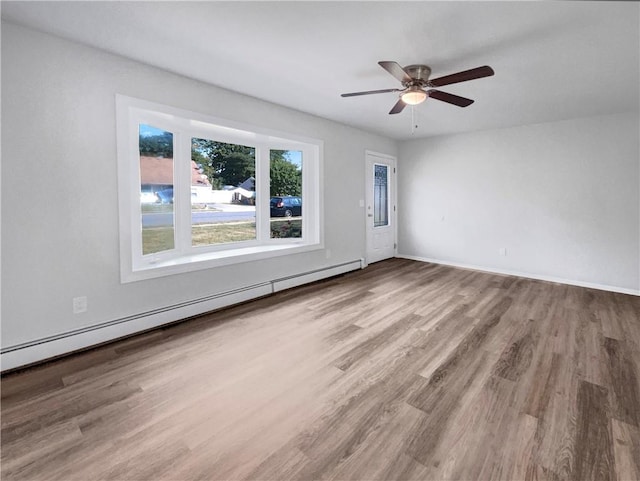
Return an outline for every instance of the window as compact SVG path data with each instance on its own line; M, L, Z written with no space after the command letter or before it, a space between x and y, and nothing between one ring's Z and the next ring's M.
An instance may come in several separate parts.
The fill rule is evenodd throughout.
M302 160L303 152L298 150L270 150L270 234L271 238L302 238L302 215Z
M138 145L140 176L140 219L142 231L142 253L146 255L174 249L175 245L174 240L175 236L173 202L174 165L173 158L173 133L145 124L139 124L139 141Z
M322 142L270 131L118 95L117 100L121 278L125 282L321 248L320 181Z
M244 241L252 241L257 240L255 194L256 151L254 146L220 142L212 139L193 137L191 141L191 158L195 168L202 172L202 182L208 182L205 186L201 186L197 192L192 179L191 226L192 247L233 243Z

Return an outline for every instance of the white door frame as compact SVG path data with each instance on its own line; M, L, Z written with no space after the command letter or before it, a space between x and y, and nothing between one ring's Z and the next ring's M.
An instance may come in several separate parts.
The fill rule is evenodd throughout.
M366 243L365 248L365 264L393 257L397 255L397 158L390 155L368 150L365 150L365 208L364 212L365 218ZM373 189L370 184L373 180L373 171L372 167L376 159L390 166L389 222L393 237L393 249L388 251L387 256L381 258L373 253L370 247L372 243L374 231L372 214L373 210L373 201L372 197Z

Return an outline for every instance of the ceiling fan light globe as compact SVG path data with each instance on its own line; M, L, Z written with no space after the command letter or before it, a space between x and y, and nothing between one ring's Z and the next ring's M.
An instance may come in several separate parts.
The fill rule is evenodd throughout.
M426 100L427 96L428 96L426 92L420 89L413 89L401 94L401 98L404 103L410 105L417 105L421 103Z

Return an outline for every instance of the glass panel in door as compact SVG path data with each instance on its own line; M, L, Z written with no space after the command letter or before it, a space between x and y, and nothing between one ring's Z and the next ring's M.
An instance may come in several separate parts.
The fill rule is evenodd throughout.
M387 165L374 164L374 227L389 226L389 184L388 180L389 168Z

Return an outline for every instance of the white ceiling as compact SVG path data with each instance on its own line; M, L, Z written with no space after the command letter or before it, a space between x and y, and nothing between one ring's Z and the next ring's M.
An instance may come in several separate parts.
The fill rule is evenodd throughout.
M3 19L65 37L228 89L398 139L499 128L639 109L640 5L636 2L191 2L2 2ZM412 135L410 107L398 115L387 115L397 98L395 93L341 99L339 93L399 87L399 82L377 65L378 60L394 60L403 65L422 63L432 66L433 78L488 64L496 71L495 76L440 88L477 101L469 107L461 108L431 99L413 110L418 127Z

